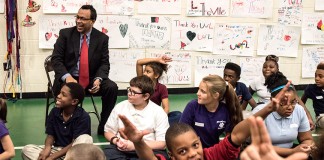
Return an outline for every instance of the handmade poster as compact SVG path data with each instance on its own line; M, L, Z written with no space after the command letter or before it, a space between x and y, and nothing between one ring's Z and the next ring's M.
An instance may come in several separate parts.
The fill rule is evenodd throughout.
M182 0L144 0L138 3L138 13L141 14L181 14L181 8Z
M304 13L303 16L302 28L301 41L302 44L324 44L324 23L323 25L324 19L324 13Z
M176 19L172 21L171 47L171 49L179 50L196 51L203 51L212 52L213 50L213 45L214 25L214 21L210 20L180 20Z
M162 77L160 77L159 82L163 84L190 84L192 83L192 79L191 72L192 74L191 59L191 54L187 52L173 52L161 53L161 51L148 51L150 52L146 54L146 57L162 57L163 55L167 55L167 56L172 58L172 62L168 62L168 65L169 63L167 74L163 73Z
M238 65L240 65L241 69L241 77L239 81L244 83L247 86L249 86L251 82L258 78L258 77L263 76L262 70L263 66L263 64L265 61L265 57L242 57L238 59L240 60L239 61Z
M109 36L109 48L129 48L129 23L130 19L129 16L125 16L105 15L98 15L96 22L94 23L94 27Z
M272 17L273 1L274 0L232 0L231 3L231 16L236 17L245 17L264 18L270 18Z
M324 9L324 0L315 0L315 11L323 11Z
M216 0L218 1L212 0L187 0L187 6L186 10L187 16L228 16L230 11L229 12L230 0Z
M63 13L61 14L70 13L77 13L81 6L85 4L89 4L93 5L96 10L98 14L108 14L127 15L131 15L133 14L134 6L134 1L132 0L99 0L80 0L74 1L68 0L70 1L64 0L44 0L43 3L43 12L46 13Z
M165 49L169 49L170 47L171 22L171 19L168 17L153 17L147 16L145 17L135 17L131 18L129 27L130 31L129 35L130 41L130 47L133 48L148 48Z
M305 78L314 78L315 73L317 66L320 62L324 62L324 47L305 47L303 48L302 65L302 77Z
M4 7L5 9L4 5L5 6L4 4L4 0L0 0L0 13L4 13Z
M303 10L302 0L279 0L278 17L278 23L284 25L296 25L300 26L302 22L302 18Z
M223 73L225 65L229 62L233 62L236 63L237 59L236 57L220 55L212 55L210 56L197 56L195 62L195 75L194 86L197 87L198 87L203 77L210 75L215 75L215 74L220 76L223 77Z
M274 54L278 56L291 57L297 57L299 41L300 39L300 27L291 26L275 25L271 25L261 24L259 28L258 46L257 53L259 55L267 55Z
M102 1L97 0L93 0L93 2L96 2L96 4L103 7L103 9L102 13L105 14L125 15L133 15L134 11L134 0L100 0Z
M116 82L124 82L128 83L132 78L137 76L136 73L136 63L137 59L145 58L145 54L144 50L122 50L112 49L108 51L110 52L109 53L110 69L109 76L110 79Z
M75 26L75 17L72 15L44 15L39 17L39 48L46 49L53 49L54 47L54 45L59 35L59 33L60 29L70 27Z
M214 49L213 54L233 55L242 56L253 56L253 55L255 48L255 42L256 28L254 25L244 24L216 24L215 26L215 30Z

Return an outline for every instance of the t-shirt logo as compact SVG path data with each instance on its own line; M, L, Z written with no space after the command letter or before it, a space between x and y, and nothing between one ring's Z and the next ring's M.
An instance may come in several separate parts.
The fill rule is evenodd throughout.
M225 126L226 121L216 121L218 122L215 122L219 124L218 129L223 129Z

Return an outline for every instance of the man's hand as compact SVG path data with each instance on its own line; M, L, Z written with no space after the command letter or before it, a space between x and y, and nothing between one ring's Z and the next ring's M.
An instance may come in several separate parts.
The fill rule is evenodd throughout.
M100 85L101 83L99 79L96 79L93 84L93 86L90 90L89 88L89 91L91 94L97 93L100 89Z
M119 129L119 132L121 136L125 139L127 139L133 142L133 143L137 143L141 141L144 135L149 134L150 132L146 130L140 131L125 117L127 116L122 115L118 115L121 120L123 123L125 127L126 128Z
M306 154L302 152L295 153L285 159L279 156L276 152L273 146L265 125L261 117L254 118L256 117L252 116L249 119L251 125L250 126L251 136L252 140L252 144L247 147L241 154L240 159L243 160L303 160L307 159L307 154Z
M66 76L65 83L67 83L72 82L77 83L77 79L76 81L72 76L68 76L67 78Z
M45 148L39 153L39 155L38 160L46 160L50 155L50 150L51 152L50 148L49 150Z

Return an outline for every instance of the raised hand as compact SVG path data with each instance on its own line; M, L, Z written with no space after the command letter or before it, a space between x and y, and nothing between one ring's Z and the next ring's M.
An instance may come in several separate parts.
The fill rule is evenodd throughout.
M160 56L159 63L166 64L167 62L171 62L172 60L172 58L165 55L164 54L161 58Z
M288 96L287 97L286 92L289 88L291 83L291 81L288 81L288 82L282 90L273 98L271 98L271 100L269 104L266 106L272 107L273 112L274 111L278 111L277 110L280 106L281 105L290 105L290 96ZM285 104L282 104L282 100L284 100Z
M292 155L284 159L277 154L273 146L265 125L261 117L254 118L256 117L252 116L249 119L251 125L250 126L251 136L252 140L252 144L247 147L241 154L240 159L243 160L303 160L307 159L307 154L306 154L302 152L295 153Z
M118 115L121 120L123 123L125 127L126 128L123 128L119 129L119 132L122 137L127 140L127 139L133 142L134 143L140 142L142 140L143 136L150 133L149 131L145 130L141 131L136 128L128 119L126 116L122 115Z

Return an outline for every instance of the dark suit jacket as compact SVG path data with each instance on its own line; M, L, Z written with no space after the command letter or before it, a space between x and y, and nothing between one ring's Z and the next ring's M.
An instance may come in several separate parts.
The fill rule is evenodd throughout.
M54 46L54 48L51 61L55 72L55 80L61 82L61 77L67 73L72 73L72 71L77 65L78 60L80 52L80 34L75 27L60 29L59 36ZM92 81L96 77L100 77L103 79L107 79L108 77L110 67L109 58L108 43L109 37L103 33L92 27L92 31L90 37L89 49L88 53L89 61L89 68L90 86Z

